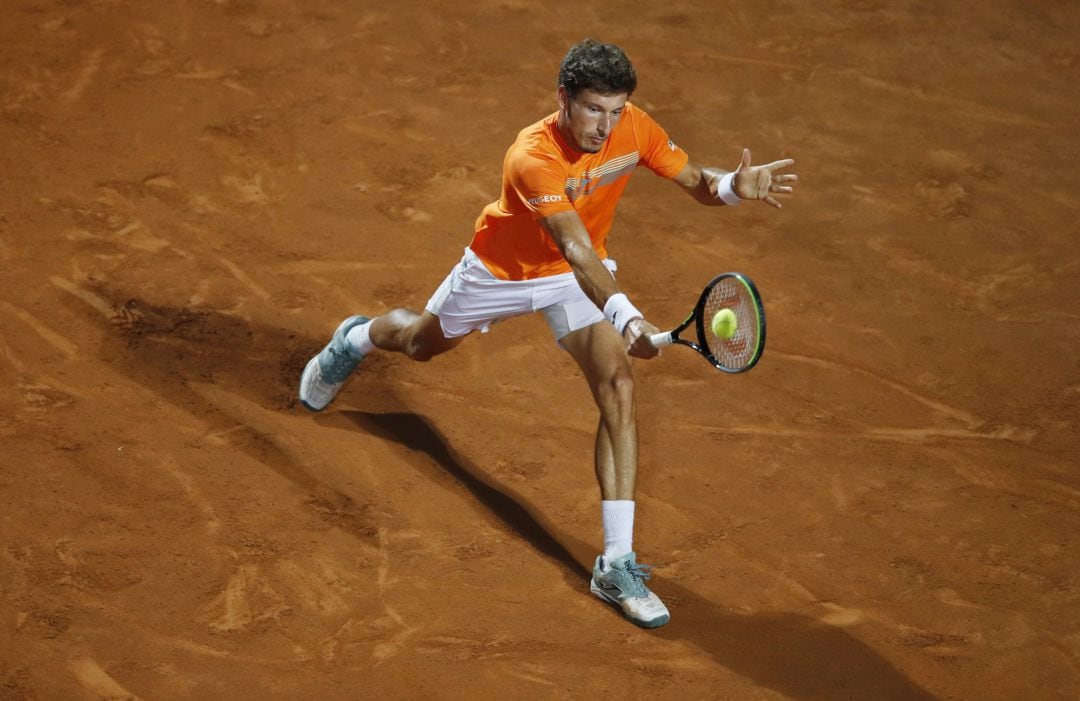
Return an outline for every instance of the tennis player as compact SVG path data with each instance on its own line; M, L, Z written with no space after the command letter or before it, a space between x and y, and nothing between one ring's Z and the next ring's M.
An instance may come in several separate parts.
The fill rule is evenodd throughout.
M642 627L657 627L669 622L669 609L646 585L651 567L638 563L632 544L638 448L631 357L647 359L658 354L648 337L658 331L619 289L613 275L617 265L608 257L607 240L617 204L632 174L640 164L662 177L672 180L702 205L733 206L744 200L761 200L774 207L781 207L774 195L791 192L797 175L773 173L794 163L789 159L752 167L750 150L743 150L741 164L732 172L697 165L648 114L628 101L638 82L633 66L620 47L588 39L572 47L561 62L557 90L558 111L523 129L504 157L500 200L487 205L479 216L470 245L420 313L398 308L375 318L352 316L340 323L328 344L307 364L300 381L299 398L308 409L319 411L328 405L363 359L377 349L402 353L420 362L455 348L468 334L508 318L541 311L556 339L582 369L601 414L595 444L595 472L600 486L604 549L595 562L590 589L597 596L620 607L627 618Z

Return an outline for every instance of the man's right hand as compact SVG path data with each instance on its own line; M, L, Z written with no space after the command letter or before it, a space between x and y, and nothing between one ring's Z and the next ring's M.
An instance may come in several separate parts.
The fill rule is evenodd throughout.
M649 359L659 355L659 349L651 343L650 337L654 334L661 332L658 328L643 318L639 318L629 322L624 331L624 337L628 343L627 354L633 357L644 359Z

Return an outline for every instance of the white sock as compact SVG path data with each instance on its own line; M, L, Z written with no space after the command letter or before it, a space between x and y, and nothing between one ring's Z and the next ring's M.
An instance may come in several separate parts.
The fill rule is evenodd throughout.
M635 502L631 500L602 500L602 518L604 534L604 566L606 570L609 562L622 556L632 551L632 542Z
M349 330L346 336L346 340L350 346L350 350L355 354L365 356L377 348L370 338L370 328L373 321L369 321L363 324L358 325Z

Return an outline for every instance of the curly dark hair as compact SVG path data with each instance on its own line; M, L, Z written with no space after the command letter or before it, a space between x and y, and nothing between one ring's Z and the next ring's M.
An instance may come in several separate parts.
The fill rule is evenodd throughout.
M558 79L558 84L565 87L572 99L580 90L587 89L606 95L625 93L629 96L635 90L637 83L636 74L632 64L621 48L615 45L588 38L571 47L561 63Z

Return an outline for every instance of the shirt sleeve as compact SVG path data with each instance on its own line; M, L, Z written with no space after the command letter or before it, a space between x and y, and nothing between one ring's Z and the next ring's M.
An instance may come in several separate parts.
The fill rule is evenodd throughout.
M633 111L635 136L640 156L640 162L658 175L670 179L676 177L688 163L689 157L687 153L672 141L664 129L644 111L636 108Z
M565 191L567 174L554 159L549 159L540 154L530 153L518 153L507 162L508 184L519 200L521 205L530 212L536 220L574 208Z

